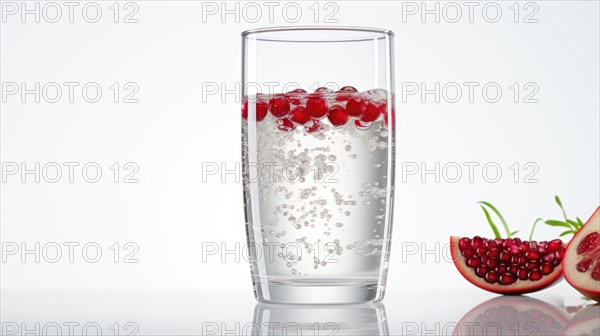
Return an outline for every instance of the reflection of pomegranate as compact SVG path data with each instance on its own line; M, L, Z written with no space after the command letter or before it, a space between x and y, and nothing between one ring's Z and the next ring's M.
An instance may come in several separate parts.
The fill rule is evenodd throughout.
M565 335L591 335L595 336L600 335L600 306L596 305L592 306L589 306L580 311L574 316L571 319L568 324L563 333Z
M525 296L500 296L487 301L477 306L464 315L457 324L453 332L452 336L470 335L563 335L563 330L568 320L568 316L565 312L554 306L542 301Z
M498 239L488 239L477 237L471 238L451 237L450 248L454 263L460 273L470 282L476 286L489 291L502 294L520 294L536 291L554 284L562 279L562 261L565 250L564 244L558 238L549 242L522 241L518 238Z
M573 287L586 296L600 302L600 208L599 206L589 220L578 231L569 244L564 259L564 275L566 279Z

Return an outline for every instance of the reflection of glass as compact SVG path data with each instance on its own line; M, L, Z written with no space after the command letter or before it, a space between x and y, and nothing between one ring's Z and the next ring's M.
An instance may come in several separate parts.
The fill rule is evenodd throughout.
M306 305L298 306L261 304L256 304L254 315L254 326L252 335L256 336L293 335L319 335L323 336L330 335L342 336L353 335L389 335L384 304L360 305L334 306L321 305L317 306Z
M391 232L394 177L394 122L393 33L388 30L346 27L281 27L243 32L243 63L242 148L247 233L250 248L253 283L256 297L262 302L293 304L317 304L362 303L381 300L384 294Z
M569 318L565 311L545 302L525 296L500 296L487 301L470 310L458 323L453 332L452 336L493 335L563 335L563 331Z

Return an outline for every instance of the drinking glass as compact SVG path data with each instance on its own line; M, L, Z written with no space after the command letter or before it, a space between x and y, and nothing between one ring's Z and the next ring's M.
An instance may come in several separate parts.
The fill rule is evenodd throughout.
M375 302L383 299L387 274L392 223L395 146L393 32L382 29L351 27L281 27L251 30L242 33L243 60L242 81L242 140L243 176L246 228L255 296L260 302L295 304L329 304Z

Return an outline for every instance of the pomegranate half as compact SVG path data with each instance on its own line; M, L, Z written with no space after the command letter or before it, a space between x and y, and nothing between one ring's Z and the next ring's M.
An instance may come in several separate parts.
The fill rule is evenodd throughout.
M600 302L600 208L599 206L589 220L578 231L569 243L564 259L564 276L571 286L572 286L585 296Z
M464 278L479 288L492 292L502 294L522 294L536 291L551 286L562 279L562 262L565 251L565 246L559 238L548 242L522 241L518 238L498 239L489 239L476 236L472 238L462 237L451 237L450 248L454 264Z

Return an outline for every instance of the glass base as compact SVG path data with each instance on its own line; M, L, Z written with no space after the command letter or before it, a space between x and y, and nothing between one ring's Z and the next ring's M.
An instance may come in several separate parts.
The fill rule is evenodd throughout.
M321 283L312 283L308 284L305 282L300 283L288 282L263 281L255 283L255 295L258 301L266 303L285 304L345 304L372 303L382 301L384 294L384 290L375 283L345 284L339 282L335 284L325 282Z

